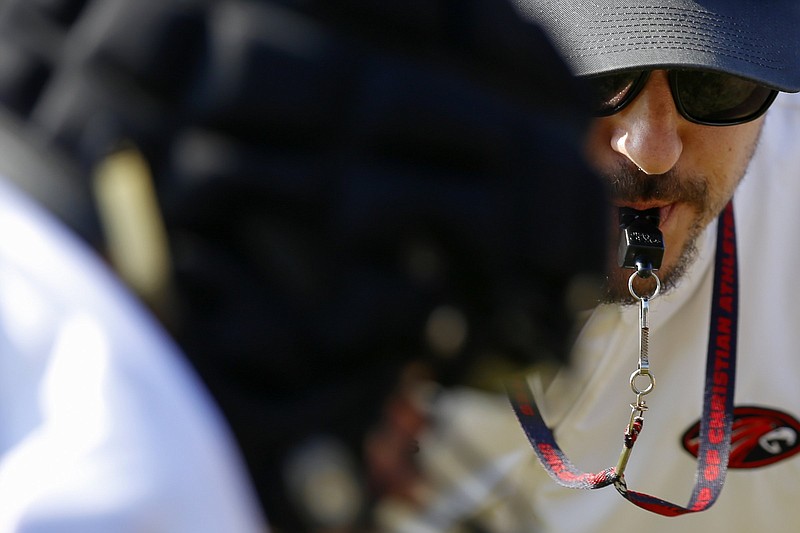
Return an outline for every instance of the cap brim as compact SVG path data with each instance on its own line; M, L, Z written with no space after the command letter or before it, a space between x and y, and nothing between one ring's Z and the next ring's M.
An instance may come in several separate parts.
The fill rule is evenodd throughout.
M614 2L586 2L582 0L515 0L521 13L542 27L575 75L585 76L629 69L654 68L698 68L730 73L756 81L772 88L788 92L800 92L800 0L773 1L768 4L746 0L716 0L680 1L652 0L644 4L634 0L618 0Z

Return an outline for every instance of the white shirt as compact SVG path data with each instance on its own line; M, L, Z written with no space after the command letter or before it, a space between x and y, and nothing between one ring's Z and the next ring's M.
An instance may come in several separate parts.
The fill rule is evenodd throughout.
M92 253L48 215L5 183L0 181L0 532L150 532L262 532L266 529L227 427L214 404L171 341Z
M466 516L473 515L493 532L585 532L706 530L734 532L795 531L800 523L800 454L757 469L731 469L717 503L705 512L674 518L661 517L636 507L622 498L612 487L591 491L563 488L551 480L536 460L506 400L463 389L449 393L437 406L439 428L420 443L422 457L435 497L423 513L394 513L388 529L395 531L446 531ZM740 285L738 363L735 405L776 409L800 420L800 310L795 307L800 300L800 148L800 96L781 94L767 115L761 140L747 173L735 196ZM682 434L701 417L717 224L712 224L700 238L699 256L678 288L652 301L650 316L650 366L657 379L656 389L648 397L643 430L634 448L626 472L627 487L686 506L694 486L696 459L681 446ZM616 464L634 396L628 382L638 358L638 307L601 306L594 311L578 337L571 371L562 371L544 395L543 409L562 449L579 469L593 473ZM800 435L781 434L781 439L800 439Z

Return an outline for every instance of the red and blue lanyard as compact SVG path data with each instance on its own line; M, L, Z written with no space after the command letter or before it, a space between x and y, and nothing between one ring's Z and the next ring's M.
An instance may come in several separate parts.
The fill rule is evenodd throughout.
M575 467L556 443L552 430L543 421L531 392L524 379L512 380L507 391L515 412L540 462L555 481L565 487L577 489L597 489L613 484L622 496L637 506L664 516L675 516L706 510L715 502L724 484L730 451L735 375L738 305L738 277L734 215L731 201L720 215L718 225L712 306L710 319L702 419L700 427L700 440L695 487L686 506L678 505L647 494L627 489L623 473L617 473L618 467L610 467L598 473L585 473ZM630 450L642 428L640 418L632 434L626 432L624 446Z

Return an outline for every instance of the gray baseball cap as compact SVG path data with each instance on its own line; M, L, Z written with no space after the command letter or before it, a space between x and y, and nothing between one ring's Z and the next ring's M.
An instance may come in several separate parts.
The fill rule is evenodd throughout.
M800 92L800 0L512 0L522 15L541 26L576 76L584 76L632 69L681 68L698 68L734 74L786 92Z

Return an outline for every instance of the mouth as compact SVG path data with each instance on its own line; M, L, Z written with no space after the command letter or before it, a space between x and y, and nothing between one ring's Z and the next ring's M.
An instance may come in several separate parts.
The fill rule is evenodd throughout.
M659 229L663 230L667 223L677 204L675 203L654 202L616 202L613 204L617 207L625 207L634 209L640 211L644 211L656 208L659 210Z

